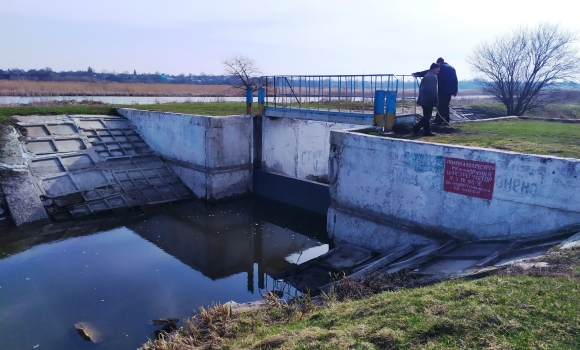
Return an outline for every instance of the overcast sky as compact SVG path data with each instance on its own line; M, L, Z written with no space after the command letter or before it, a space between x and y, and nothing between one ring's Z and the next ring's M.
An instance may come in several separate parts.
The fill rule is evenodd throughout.
M0 5L0 69L38 69L50 66L54 71L70 70L85 70L90 66L98 72L106 71L149 73L158 72L170 74L223 74L222 59L235 54L243 54L254 59L265 75L394 74L406 74L425 69L440 56L456 68L460 80L473 78L466 61L477 43L489 40L520 25L535 25L540 21L556 23L567 29L580 30L577 10L570 7L576 2L571 0L532 1L494 0L481 1L347 0L53 0L1 0Z

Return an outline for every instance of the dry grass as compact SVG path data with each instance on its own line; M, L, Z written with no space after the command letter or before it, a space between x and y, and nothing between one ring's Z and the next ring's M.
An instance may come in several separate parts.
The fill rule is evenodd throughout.
M31 97L38 96L182 96L186 97L221 96L241 96L239 92L227 85L203 85L181 84L159 84L100 82L40 82L21 80L0 80L0 96L27 96Z
M169 334L162 332L156 340L147 342L141 349L147 350L158 349L178 350L187 349L219 349L223 338L232 338L231 323L232 314L231 309L227 306L219 304L207 309L201 307L199 313L191 318L184 319L185 327L181 328L176 331Z

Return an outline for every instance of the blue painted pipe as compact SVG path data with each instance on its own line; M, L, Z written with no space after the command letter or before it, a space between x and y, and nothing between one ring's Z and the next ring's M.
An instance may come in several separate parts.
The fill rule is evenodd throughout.
M251 87L247 87L246 90L246 114L251 114L251 107L253 100L253 90Z

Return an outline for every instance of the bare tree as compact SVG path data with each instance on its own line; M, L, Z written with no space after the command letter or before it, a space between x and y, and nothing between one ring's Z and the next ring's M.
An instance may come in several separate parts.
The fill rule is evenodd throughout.
M235 88L241 89L245 91L248 87L253 89L255 92L259 87L259 81L261 72L252 59L244 55L238 54L222 60L222 62L226 75L231 76L230 85Z
M577 75L580 65L580 58L578 54L578 49L575 45L579 38L577 33L561 29L558 24L540 23L536 28L520 27L505 35L496 37L494 42L484 42L478 45L467 61L477 75L476 80L482 86L484 91L491 94L507 107L507 115L521 115L529 110L546 104L550 102L548 90L556 84L574 79Z

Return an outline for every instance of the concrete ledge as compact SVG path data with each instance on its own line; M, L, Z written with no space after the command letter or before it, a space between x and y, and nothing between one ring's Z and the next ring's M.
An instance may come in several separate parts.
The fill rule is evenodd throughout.
M461 240L530 238L538 235L555 234L563 230L580 228L580 197L577 190L580 185L580 160L575 159L533 155L489 149L381 137L350 131L331 131L329 186L333 208L329 213L328 234L365 247L358 239L380 240L379 237L360 237L362 232L376 232L376 236L384 235L375 226L383 220L407 224L411 222L416 224L413 230L422 230L435 236L448 235ZM354 212L349 225L332 225L332 211L347 215ZM458 192L462 188L470 191ZM390 239L387 233L384 240ZM455 168L448 164L456 164Z
M306 180L301 180L283 175L255 169L253 179L253 185L254 195L260 196L311 211L319 214L326 215L330 202L330 198L328 190L328 185Z
M265 115L269 117L277 117L298 119L322 121L326 122L341 123L364 125L373 125L373 114L371 110L369 113L350 113L335 111L323 111L291 108L273 107L266 106L265 109Z

